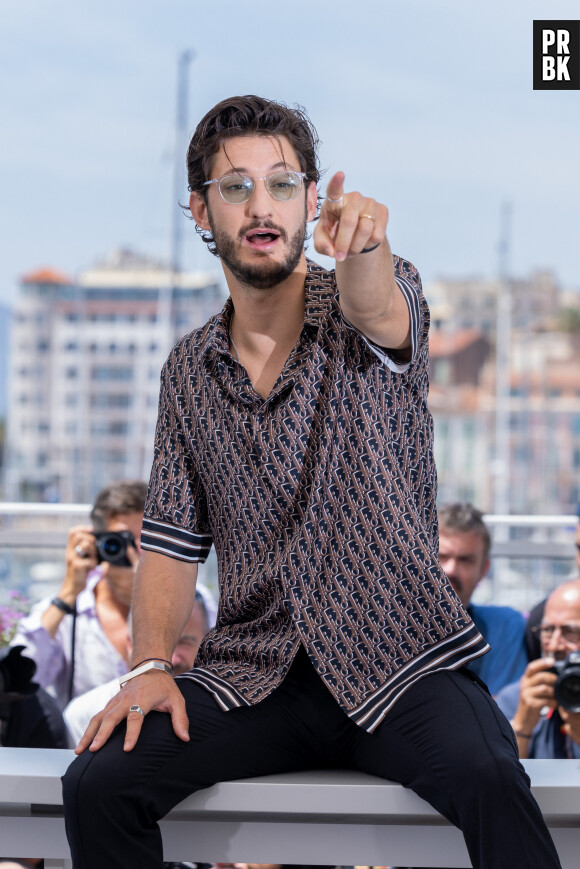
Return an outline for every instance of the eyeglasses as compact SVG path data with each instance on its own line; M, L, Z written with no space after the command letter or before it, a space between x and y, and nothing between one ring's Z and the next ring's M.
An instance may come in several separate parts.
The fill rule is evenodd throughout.
M580 626L572 625L560 625L556 626L547 624L545 625L537 625L531 628L534 633L539 633L542 638L549 639L551 638L555 630L559 630L563 638L567 643L574 644L580 644Z
M273 172L263 177L253 179L248 176L238 173L227 174L220 178L206 181L203 186L207 186L211 184L218 184L218 190L223 200L231 204L240 204L249 200L254 190L256 181L261 180L265 181L266 188L271 197L278 201L287 201L295 199L301 192L303 181L306 177L305 173L289 170Z

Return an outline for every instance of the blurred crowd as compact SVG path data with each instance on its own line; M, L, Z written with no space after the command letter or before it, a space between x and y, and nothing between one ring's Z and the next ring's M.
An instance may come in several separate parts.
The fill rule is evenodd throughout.
M74 748L91 719L119 689L119 678L128 672L131 652L131 595L140 552L140 533L147 489L142 481L123 481L111 484L99 493L93 506L89 524L69 529L62 583L57 594L36 603L29 614L21 619L11 645L0 649L0 746ZM526 614L507 606L473 603L472 596L489 571L492 541L481 512L471 504L459 502L442 506L439 511L439 560L453 588L491 648L470 666L510 721L521 758L580 758L580 507L576 539L576 571ZM201 640L216 623L217 605L208 589L198 582L195 602L172 657L175 675L192 669ZM41 866L41 860L0 861L1 866ZM252 864L216 864L217 868L236 867L252 868ZM198 866L194 862L168 866Z

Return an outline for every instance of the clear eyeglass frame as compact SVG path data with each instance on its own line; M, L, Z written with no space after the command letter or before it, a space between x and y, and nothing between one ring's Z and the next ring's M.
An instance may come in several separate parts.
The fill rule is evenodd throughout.
M533 632L542 636L551 637L555 630L559 629L565 642L572 644L580 644L580 626L574 625L558 625L556 626L548 624L544 625L537 625L531 628Z
M276 201L290 201L294 199L300 194L306 174L302 172L291 170L279 170L264 176L255 178L236 172L226 173L224 176L206 181L203 186L217 184L221 198L229 204L241 204L247 202L251 197L254 191L256 181L264 181L268 193Z

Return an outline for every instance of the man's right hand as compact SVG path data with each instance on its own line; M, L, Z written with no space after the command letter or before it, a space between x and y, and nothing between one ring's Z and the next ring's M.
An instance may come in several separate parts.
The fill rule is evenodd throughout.
M544 707L556 708L557 704L554 695L554 686L558 676L554 672L549 672L549 668L553 666L554 662L553 658L543 658L533 661L528 664L520 683L520 697L517 711L513 721L515 728L527 733L531 732L536 725L540 717L541 711Z
M74 526L69 532L66 553L66 574L58 596L73 605L81 591L85 588L89 572L97 566L97 556L93 529L89 526Z
M189 722L186 712L183 696L170 674L155 670L150 670L131 680L113 697L102 711L93 717L75 750L75 754L80 754L88 748L90 752L95 752L105 744L116 726L124 720L127 720L124 750L129 751L133 749L139 738L144 718L152 709L170 714L174 731L179 738L186 742L189 741ZM130 706L139 706L144 712L130 711Z
M66 564L65 576L57 596L61 600L70 607L74 609L79 595L86 586L88 575L97 565L95 539L90 526L74 526L69 532L65 558ZM41 616L42 625L51 638L55 637L66 612L51 603Z

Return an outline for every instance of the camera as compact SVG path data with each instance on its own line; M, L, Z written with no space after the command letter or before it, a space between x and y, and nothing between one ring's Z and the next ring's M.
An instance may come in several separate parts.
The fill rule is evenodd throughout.
M95 533L95 543L97 555L97 562L108 562L116 566L131 567L131 562L126 554L129 546L135 547L136 543L134 537L130 531L110 532L103 532Z
M39 688L32 680L37 668L34 662L22 654L25 648L23 645L11 647L3 647L0 651L0 701L19 699L23 696L33 693Z
M555 698L559 706L573 712L580 712L580 651L571 651L565 660L556 661L554 665L549 672L553 672L557 674L558 678L555 684L554 689Z

